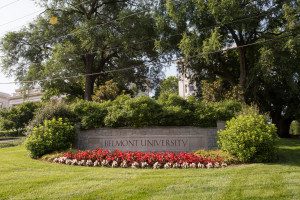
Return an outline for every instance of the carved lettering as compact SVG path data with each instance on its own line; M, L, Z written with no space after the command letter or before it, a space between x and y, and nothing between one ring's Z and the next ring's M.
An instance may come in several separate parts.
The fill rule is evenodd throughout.
M174 140L166 139L152 140L144 139L146 140L141 139L143 140L104 140L104 146L107 147L140 147L138 146L145 147L187 147L188 145L188 139L182 140L184 139L172 139Z

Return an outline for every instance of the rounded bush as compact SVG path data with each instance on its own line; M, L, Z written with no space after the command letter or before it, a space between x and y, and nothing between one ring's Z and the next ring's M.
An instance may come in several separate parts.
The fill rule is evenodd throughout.
M55 151L62 151L71 148L74 141L75 134L75 130L74 126L69 123L65 121L64 122L62 118L56 119L55 118L51 120L45 120L42 125L33 128L32 132L26 140L25 143L26 148L30 151L30 155L34 158L38 158L46 154L51 153Z
M218 141L221 148L223 150L238 158L241 162L266 162L270 161L275 157L276 153L276 144L277 138L275 125L269 124L264 116L257 114L249 114L247 115L241 115L227 122L225 130L220 131L218 134Z

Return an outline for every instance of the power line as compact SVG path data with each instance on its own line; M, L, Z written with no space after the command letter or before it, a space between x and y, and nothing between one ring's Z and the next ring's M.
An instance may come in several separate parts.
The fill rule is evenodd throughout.
M44 9L46 10L39 10L25 15L15 19L8 22L6 22L2 24L0 24L0 27L5 26L7 25L23 19L33 15L39 13L38 15L42 14L48 10L49 9ZM88 0L85 1L78 4L72 5L74 7L79 6L88 2L90 1ZM3 6L4 7L0 7L0 9L3 8L4 8L10 5L19 1L21 0L17 0L15 1Z
M71 76L66 77L50 78L43 79L31 81L22 81L16 82L18 81L4 83L0 83L0 85L15 84L26 83L24 84L42 82L58 80L64 80L68 79L84 77L88 76L99 75L103 74L116 72L129 70L130 69L135 69L137 68L135 65L134 67L130 67L121 69L110 70L97 73L83 74L82 74ZM240 48L252 46L254 45L266 43L276 40L290 37L295 35L288 35L280 37L279 37L256 42L240 46L233 47L221 50L218 50L209 52L201 53L197 55L189 57L189 59L199 57L203 55L208 55L217 53L221 53ZM167 61L159 62L159 64L164 64L181 60L181 58L177 59L175 59ZM294 36L297 37L300 35L298 34ZM150 62L148 61L148 63L152 63ZM147 66L145 67L149 67L151 66Z
M5 26L7 25L23 19L38 13L42 14L43 12L42 13L40 9L39 11L36 11L23 16L7 22L2 24L0 24L0 27Z
M210 29L218 27L220 28L220 27L224 26L238 22L246 21L250 19L257 18L262 16L266 16L273 13L274 12L267 11L266 13L252 16L239 19L234 20L230 22L222 24L223 23L218 23L214 25L210 26L204 27L198 30L198 31L202 31L208 29ZM151 39L149 40L145 40L141 42L134 43L133 45L143 44L149 42L155 41L157 39ZM181 33L179 34L175 34L166 36L167 39L169 39L173 37L182 35ZM87 52L91 54L95 53L98 53L99 51L98 49L97 51ZM120 48L118 47L113 47L115 48L111 48L108 50L114 50ZM77 55L79 54L75 54L73 55ZM82 54L80 55L84 55L86 54Z
M222 24L218 23L214 25L206 27L205 27L202 29L201 30L222 26L238 22L250 20L249 19L257 18L262 16L266 16L273 13L275 11L267 11L264 13L258 14L240 19L234 20L225 24ZM45 10L41 10L33 12L21 17L5 23L1 24L0 23L0 27L3 26L5 26L11 23L18 21L35 14L39 13L41 14L48 10L47 9ZM144 11L134 13L124 17L114 20L112 20L103 24L98 25L91 27L88 28L88 30L94 28L98 28L96 27L107 25L112 22L128 18L137 14L139 14L149 11L147 10L142 10ZM74 33L69 33L52 39L47 41L51 41L55 39L59 39L70 36L74 35ZM90 1L88 0L72 6L75 7L81 5ZM21 0L17 0L19 1ZM45 42L47 42L46 40Z
M9 6L20 1L21 0L15 0L15 1L8 3L0 7L0 10Z

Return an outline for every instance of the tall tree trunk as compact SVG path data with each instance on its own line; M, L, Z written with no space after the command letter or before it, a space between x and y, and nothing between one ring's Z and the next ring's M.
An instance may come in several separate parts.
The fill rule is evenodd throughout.
M87 75L85 79L85 100L90 101L92 101L92 97L94 88L95 78L93 76L89 76Z
M94 57L91 55L89 54L85 56L85 66L86 70L85 85L85 94L84 96L85 100L90 101L92 101L93 89L94 91L95 76L90 74L94 73L93 72L93 67Z
M277 129L277 133L279 137L284 138L289 138L291 136L290 133L290 127L293 120L291 119L286 119L282 116L280 111L276 111L278 112L271 112L271 114L272 122L276 125Z
M246 60L246 49L244 47L240 47L239 50L239 57L240 67L240 71L239 84L241 88L241 89L245 90L246 80L247 75Z

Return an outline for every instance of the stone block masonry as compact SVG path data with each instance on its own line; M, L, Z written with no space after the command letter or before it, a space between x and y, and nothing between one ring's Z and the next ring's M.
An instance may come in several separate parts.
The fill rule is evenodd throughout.
M218 122L218 127L214 128L185 127L162 127L140 128L102 128L85 131L78 131L76 141L78 149L84 150L101 148L105 149L114 150L118 149L123 151L164 152L162 151L181 152L190 152L202 149L217 149L217 131L224 128L224 123Z

